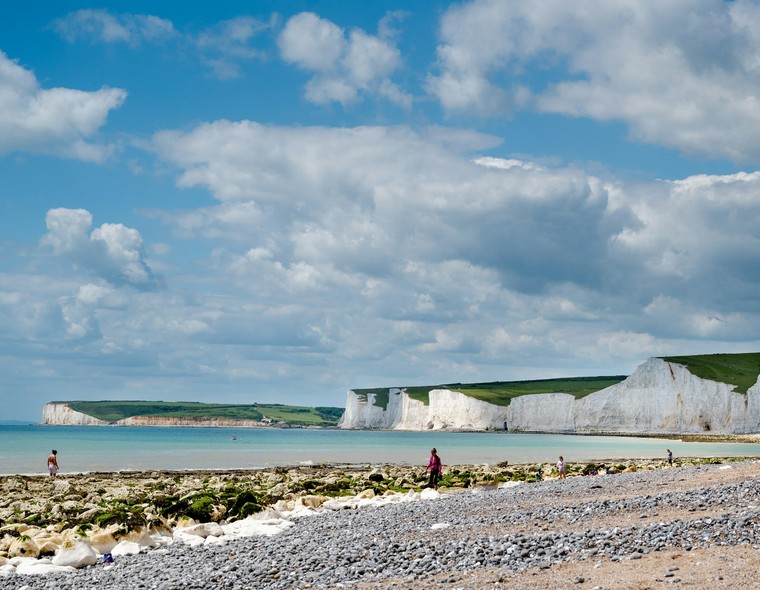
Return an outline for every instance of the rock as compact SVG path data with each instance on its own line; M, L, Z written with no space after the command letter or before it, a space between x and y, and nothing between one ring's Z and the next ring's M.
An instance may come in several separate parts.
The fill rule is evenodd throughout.
M440 494L437 490L430 488L424 488L420 493L420 498L424 500L428 500L440 498Z
M28 524L22 523L12 523L0 527L0 532L4 533L11 532L19 533L23 533L30 528Z
M78 539L73 541L67 541L60 547L51 561L52 564L58 566L68 566L76 568L97 564L97 553L86 539Z
M224 533L221 526L217 522L202 523L183 528L183 532L187 534L197 535L204 538L211 536L219 537L223 535Z
M9 557L14 557L37 558L39 555L39 548L34 540L26 536L22 536L13 541L8 550Z
M44 539L40 541L35 541L38 543L39 553L40 556L45 555L52 555L56 553L60 546L60 542L57 543L50 539Z
M195 519L185 516L181 516L175 525L177 529L180 529L194 526L196 523Z
M323 496L311 495L307 495L298 498L295 503L295 509L302 508L306 508L315 509L322 505L329 498Z
M119 530L117 526L112 526L105 530L97 530L89 535L89 540L92 546L99 554L109 553L118 542L114 535L114 530Z
M116 557L117 556L136 554L140 553L142 548L139 544L133 541L120 541L110 552L112 556ZM200 539L202 544L202 539L199 537L195 537Z
M273 509L278 513L289 512L293 511L295 508L295 500L279 500L273 505Z
M280 498L286 495L290 491L286 483L282 482L273 486L268 492L270 497L275 498Z
M33 559L27 559L18 564L15 569L15 574L23 575L42 576L54 573L67 572L72 572L76 571L76 568L69 566L61 566L52 564L49 560L43 559L39 560Z
M195 547L195 546L199 546L204 544L204 538L198 535L190 534L184 531L186 529L176 529L173 534L173 541L176 542ZM137 544L133 544L138 548Z
M61 510L65 512L76 512L80 511L80 503L76 501L72 500L65 500L60 506Z

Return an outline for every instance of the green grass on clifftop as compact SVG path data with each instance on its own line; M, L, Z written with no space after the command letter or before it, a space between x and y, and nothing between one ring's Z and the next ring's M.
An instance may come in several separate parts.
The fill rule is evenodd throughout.
M470 397L496 405L507 406L513 398L525 395L548 393L566 393L580 398L620 382L627 376L602 376L596 377L565 378L523 381L478 383L468 384L456 383L431 386L415 386L403 388L410 398L429 404L429 392L434 389L446 389L459 392ZM357 389L353 390L356 394L365 397L371 393L375 394L375 405L386 410L389 397L390 388L381 389Z
M277 404L215 404L196 402L128 401L72 401L56 403L65 403L74 410L108 422L113 422L133 416L142 416L176 418L195 418L200 419L209 418L255 420L269 419L275 422L284 422L291 425L308 426L335 426L343 412L343 408L331 407L306 407Z
M577 399L581 398L621 382L627 376L602 376L598 377L585 377L506 382L452 385L446 388L492 404L506 406L514 398L525 395L552 393L564 393L572 395Z
M694 375L701 378L736 386L734 390L738 393L746 394L748 389L756 383L760 374L760 353L739 353L735 354L716 354L685 356L659 357L664 361L683 365Z
M565 393L581 398L616 384L624 380L627 376L599 376L520 381L478 383L468 384L456 383L398 388L357 389L352 390L366 400L368 394L375 394L374 404L386 410L391 389L402 389L413 399L429 404L429 392L434 389L448 389L496 405L507 406L513 398L525 395L553 393ZM716 354L684 356L658 357L665 361L684 365L693 374L701 378L734 385L736 392L746 394L747 390L756 383L760 374L760 353L737 353L735 354Z

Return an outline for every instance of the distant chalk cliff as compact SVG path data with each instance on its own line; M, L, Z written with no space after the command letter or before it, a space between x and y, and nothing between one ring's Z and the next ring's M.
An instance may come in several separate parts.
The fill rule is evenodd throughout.
M262 422L253 420L213 418L175 417L133 416L113 422L104 421L83 413L71 409L67 403L54 402L44 405L41 425L101 426L132 426L193 427L260 427L268 425Z
M756 383L745 394L732 392L734 386L697 377L684 366L657 358L648 360L624 381L580 399L564 393L526 395L514 398L508 406L498 406L477 400L460 393L443 389L429 391L429 404L412 399L401 389L390 390L386 408L378 407L374 394L360 395L352 391L348 392L345 412L339 424L344 429L450 430L492 430L507 429L511 431L572 433L587 432L648 433L674 434L683 433L739 434L760 432L760 384Z
M107 425L108 423L86 414L73 410L65 403L52 402L45 405L43 409L43 413L41 425L69 425L88 426Z

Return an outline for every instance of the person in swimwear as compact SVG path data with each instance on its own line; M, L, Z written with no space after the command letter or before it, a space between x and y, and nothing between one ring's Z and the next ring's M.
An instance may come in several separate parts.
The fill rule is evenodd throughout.
M54 478L57 475L59 468L57 460L57 450L53 449L47 460L49 475Z

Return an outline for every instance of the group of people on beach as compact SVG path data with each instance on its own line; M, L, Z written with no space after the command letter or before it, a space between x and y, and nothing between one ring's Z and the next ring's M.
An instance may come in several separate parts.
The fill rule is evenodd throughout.
M430 457L424 473L429 472L429 480L427 486L429 488L437 489L440 480L442 475L442 461L437 452L437 448L432 448ZM59 470L57 458L57 450L53 449L47 460L48 470L50 477L55 477ZM560 455L556 467L560 479L566 479L566 464L563 456ZM670 466L673 467L673 454L671 450L667 448L667 459ZM543 472L542 465L538 466L537 479L541 479Z
M424 473L429 473L429 480L426 487L430 488L437 489L442 475L442 462L436 448L432 448L430 457ZM556 467L559 479L566 479L566 464L563 456L560 455ZM543 466L539 463L536 473L536 481L543 479ZM667 448L667 460L670 467L673 467L673 454L671 450Z
M430 488L437 489L442 473L442 461L438 453L436 448L431 448L428 464L423 473L429 473L429 480L426 487ZM566 479L566 464L563 456L559 456L559 459L556 465L557 472L560 479ZM537 480L542 479L543 473L542 465L539 465L537 473ZM672 453L670 457L672 465Z

